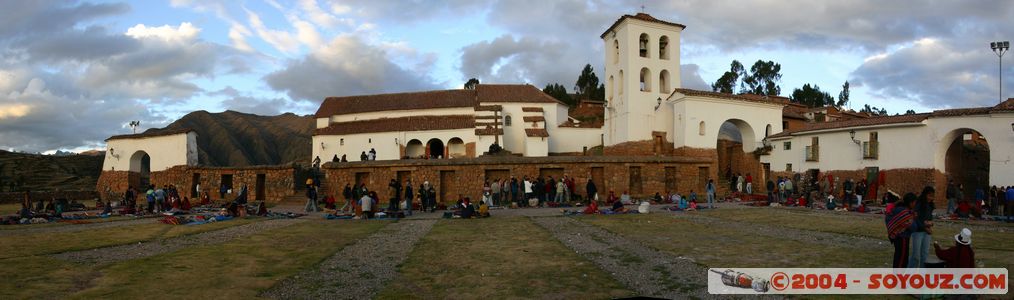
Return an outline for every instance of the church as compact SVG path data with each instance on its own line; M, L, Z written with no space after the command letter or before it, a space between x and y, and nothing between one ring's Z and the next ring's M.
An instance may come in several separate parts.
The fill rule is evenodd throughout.
M315 114L311 161L321 161L325 193L332 193L346 184L365 184L372 190L382 190L391 179L418 184L427 180L437 185L442 202L462 194L478 196L485 181L510 178L571 176L581 185L592 180L601 192L627 192L636 196L670 192L701 192L709 178L718 181L720 195L728 189L721 181L730 173L752 174L756 183L807 172L876 179L885 177L882 187L913 192L928 184L941 187L947 178L958 177L981 188L983 181L999 185L1014 185L1011 151L1014 147L1014 101L1008 100L994 107L938 111L925 114L879 117L840 110L834 107L808 109L783 97L742 94L727 94L681 88L680 36L686 26L640 13L621 16L600 35L604 48L605 103L593 108L601 112L602 122L583 122L573 116L573 109L529 84L477 84L471 88L325 98ZM145 182L160 182L192 187L228 185L251 184L257 199L278 200L297 189L295 167L215 168L197 166L194 131L114 136L107 140L108 153L97 190L119 190ZM763 192L763 184L755 184L755 191ZM982 167L965 167L966 161Z

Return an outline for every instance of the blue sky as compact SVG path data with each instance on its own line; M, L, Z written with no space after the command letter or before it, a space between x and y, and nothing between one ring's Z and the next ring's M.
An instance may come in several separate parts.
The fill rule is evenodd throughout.
M620 16L644 11L658 18L688 25L681 40L684 87L704 89L726 71L734 58L748 67L760 58L782 64L782 96L809 82L836 96L845 80L850 81L852 106L873 105L897 113L955 107L990 106L998 103L997 59L988 46L989 41L1014 39L1014 1L937 2L933 1L775 1L691 0L665 1L543 0L486 1L246 0L97 1L45 0L41 1L5 1L0 24L0 148L39 152L104 148L103 140L110 135L129 133L128 121L142 120L142 129L163 126L193 110L230 110L269 115L287 112L311 115L325 96L458 88L469 78L476 77L485 83L529 83L541 87L553 82L571 87L582 67L589 62L601 75L603 56L599 34ZM1005 91L1014 91L1013 68L1006 68Z

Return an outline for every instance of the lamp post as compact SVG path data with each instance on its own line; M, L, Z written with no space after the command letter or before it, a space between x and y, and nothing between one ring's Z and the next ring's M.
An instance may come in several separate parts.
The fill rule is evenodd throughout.
M990 42L992 51L997 54L999 59L999 81L1000 85L999 90L1000 102L1003 102L1002 89L1003 82L1002 81L1002 57L1009 49L1009 41L999 41L995 42Z
M853 129L854 130L850 130L850 137L853 142L858 145L861 145L861 143L860 141L855 139L855 137L856 131Z

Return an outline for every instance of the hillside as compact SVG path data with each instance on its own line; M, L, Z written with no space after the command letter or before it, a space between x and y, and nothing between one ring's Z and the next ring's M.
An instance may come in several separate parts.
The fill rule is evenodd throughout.
M17 153L0 150L0 190L6 192L11 190L12 182L18 191L28 189L40 191L58 189L65 190L94 190L96 182L101 171L104 152L99 152L94 155L75 155L57 156Z
M313 116L300 116L290 113L274 116L262 116L232 111L227 111L220 113L211 113L202 110L189 113L178 120L161 129L150 129L146 132L189 128L197 131L197 137L199 164L206 166L240 166L285 164L293 162L308 164L311 153L311 137L314 126Z

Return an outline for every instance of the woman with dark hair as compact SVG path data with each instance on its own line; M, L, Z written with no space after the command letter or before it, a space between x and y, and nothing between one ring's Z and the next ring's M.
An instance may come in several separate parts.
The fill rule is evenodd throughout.
M914 222L914 229L911 235L911 252L908 267L919 268L925 267L925 263L928 256L932 240L932 235L933 217L932 213L935 208L933 201L935 194L935 189L930 186L926 186L922 191L916 201L914 211L916 215Z
M915 214L911 210L914 205L917 198L913 193L907 193L901 202L896 204L892 211L885 215L886 227L889 239L894 246L894 256L892 262L893 268L904 268L908 267L910 238L914 225Z

